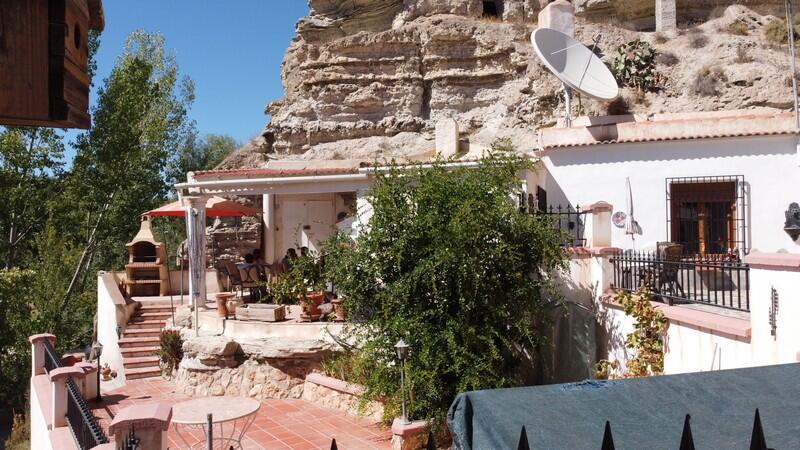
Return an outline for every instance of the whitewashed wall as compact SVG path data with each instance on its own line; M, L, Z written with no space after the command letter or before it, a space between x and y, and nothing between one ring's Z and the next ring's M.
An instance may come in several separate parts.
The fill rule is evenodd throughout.
M784 232L784 213L790 202L800 202L800 173L796 153L797 138L793 136L774 136L598 145L586 147L552 149L542 159L547 172L543 188L547 190L549 203L580 205L601 199L614 205L614 211L625 210L625 178L630 177L634 200L635 217L643 230L643 235L637 237L636 249L655 247L656 242L668 240L665 178L673 177L728 175L742 175L749 188L748 209L749 240L752 249L767 252L787 251L791 253L800 253L800 246L792 242ZM612 246L623 248L632 248L631 238L621 229L613 227Z

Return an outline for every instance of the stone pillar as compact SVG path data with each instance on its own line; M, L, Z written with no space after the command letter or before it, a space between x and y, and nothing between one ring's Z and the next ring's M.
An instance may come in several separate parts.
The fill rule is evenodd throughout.
M425 448L427 442L427 438L430 427L427 421L422 420L418 421L413 421L408 424L403 424L399 418L395 418L392 424L392 450L415 450Z
M68 393L66 386L67 379L72 377L76 384L80 385L83 381L85 375L83 370L77 367L62 367L50 371L49 376L52 388L52 424L53 428L66 426L67 400Z
M448 118L437 121L435 128L435 138L436 152L441 156L445 158L453 157L458 153L459 147L459 132L457 123L454 119Z
M44 351L44 341L49 341L53 346L55 343L55 335L45 333L30 336L29 341L32 346L31 357L32 355L32 376L45 374L44 359L45 358Z
M132 427L139 441L139 448L157 450L167 450L167 436L172 414L172 407L164 403L143 403L127 407L118 412L109 426L109 434L113 435L116 442L120 442Z
M655 0L655 11L656 31L662 32L663 31L675 31L677 28L676 0Z
M573 5L567 0L555 0L540 11L538 17L538 27L554 29L562 32L573 38L575 31L574 9Z
M613 206L606 202L601 201L591 204L581 206L581 210L587 212L587 217L584 232L584 236L586 239L586 246L592 248L611 247L611 214Z
M183 196L186 215L187 236L193 236L193 242L190 240L187 246L189 263L189 297L192 305L196 308L205 307L206 299L206 249L205 204L208 198L206 195Z
M98 394L98 385L97 381L98 373L97 363L81 362L74 366L83 370L85 376L79 386L83 395L86 400L92 400L97 398Z

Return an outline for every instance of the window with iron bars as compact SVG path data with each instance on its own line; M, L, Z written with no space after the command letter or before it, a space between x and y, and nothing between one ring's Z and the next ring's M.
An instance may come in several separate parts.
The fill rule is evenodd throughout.
M666 225L670 241L681 245L683 254L690 255L711 255L730 254L743 255L749 253L747 214L747 186L742 175L728 175L724 176L684 177L666 178Z

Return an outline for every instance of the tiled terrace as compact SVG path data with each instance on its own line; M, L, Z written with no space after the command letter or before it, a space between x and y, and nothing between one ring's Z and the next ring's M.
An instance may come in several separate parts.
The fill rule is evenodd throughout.
M339 449L356 450L391 449L391 430L365 419L352 417L340 411L317 406L307 401L297 399L271 400L264 400L255 420L243 441L244 449L250 450L309 449L330 449L331 439L335 438ZM89 403L105 430L112 418L120 409L130 405L146 402L162 402L174 404L190 398L174 391L173 384L160 378L149 378L128 381L124 387L105 393L103 404ZM169 449L179 449L186 447L175 432L173 424L169 432Z

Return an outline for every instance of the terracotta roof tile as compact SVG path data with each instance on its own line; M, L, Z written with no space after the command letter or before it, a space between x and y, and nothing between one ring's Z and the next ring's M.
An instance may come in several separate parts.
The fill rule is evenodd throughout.
M796 128L793 113L757 113L749 111L741 111L736 114L731 112L719 113L704 113L665 115L659 115L649 119L627 116L628 122L590 124L568 128L551 128L540 130L539 135L540 150L544 150L568 147L578 147L605 144L697 139L795 134L800 131Z
M317 176L328 175L351 174L358 173L358 169L350 167L342 167L340 168L311 168L289 169L261 168L250 168L228 169L208 170L198 171L194 172L195 178L225 177L282 177L305 176Z

